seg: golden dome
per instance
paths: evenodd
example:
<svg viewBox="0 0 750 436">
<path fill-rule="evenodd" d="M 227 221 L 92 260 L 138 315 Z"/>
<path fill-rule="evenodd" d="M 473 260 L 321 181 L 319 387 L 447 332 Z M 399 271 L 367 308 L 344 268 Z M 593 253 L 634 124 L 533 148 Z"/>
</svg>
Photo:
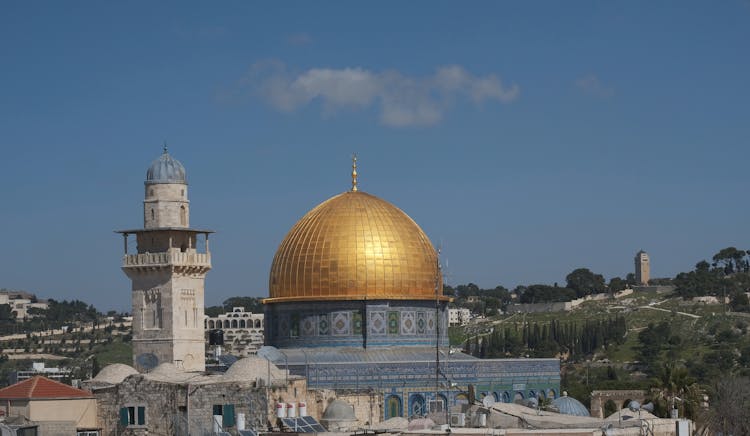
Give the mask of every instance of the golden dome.
<svg viewBox="0 0 750 436">
<path fill-rule="evenodd" d="M 393 205 L 375 196 L 359 191 L 349 191 L 333 197 L 315 207 L 296 223 L 279 246 L 272 263 L 270 278 L 270 298 L 264 300 L 265 303 L 296 301 L 387 299 L 414 300 L 435 299 L 436 279 L 441 300 L 447 300 L 442 294 L 442 279 L 438 269 L 436 252 L 425 233 L 409 216 Z"/>
</svg>

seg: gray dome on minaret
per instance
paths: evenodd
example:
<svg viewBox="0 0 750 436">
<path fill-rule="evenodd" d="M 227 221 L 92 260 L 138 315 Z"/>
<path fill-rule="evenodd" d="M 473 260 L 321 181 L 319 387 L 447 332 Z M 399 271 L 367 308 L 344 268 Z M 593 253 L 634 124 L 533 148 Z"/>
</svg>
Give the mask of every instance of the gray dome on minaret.
<svg viewBox="0 0 750 436">
<path fill-rule="evenodd" d="M 153 161 L 147 171 L 145 184 L 152 184 L 172 183 L 187 184 L 185 168 L 179 161 L 175 159 L 169 154 L 165 145 L 162 155 Z"/>
</svg>

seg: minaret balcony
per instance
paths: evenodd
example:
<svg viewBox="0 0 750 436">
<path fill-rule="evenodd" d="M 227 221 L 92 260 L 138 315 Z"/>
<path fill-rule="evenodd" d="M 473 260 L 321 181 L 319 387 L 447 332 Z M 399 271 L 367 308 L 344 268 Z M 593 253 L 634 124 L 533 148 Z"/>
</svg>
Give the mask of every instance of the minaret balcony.
<svg viewBox="0 0 750 436">
<path fill-rule="evenodd" d="M 183 252 L 164 252 L 160 253 L 150 253 L 126 254 L 123 258 L 123 268 L 132 269 L 142 268 L 151 269 L 165 267 L 183 267 L 187 268 L 208 271 L 211 267 L 211 257 L 210 253 Z"/>
</svg>

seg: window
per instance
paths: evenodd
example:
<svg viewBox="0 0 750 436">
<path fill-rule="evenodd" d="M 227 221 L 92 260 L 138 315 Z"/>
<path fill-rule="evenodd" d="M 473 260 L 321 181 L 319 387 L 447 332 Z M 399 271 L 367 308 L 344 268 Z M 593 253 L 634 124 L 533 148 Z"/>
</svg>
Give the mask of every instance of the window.
<svg viewBox="0 0 750 436">
<path fill-rule="evenodd" d="M 229 404 L 225 405 L 213 405 L 213 416 L 222 416 L 222 427 L 226 428 L 229 427 L 233 427 L 235 424 L 235 413 L 233 404 Z"/>
<path fill-rule="evenodd" d="M 142 426 L 146 425 L 146 419 L 145 406 L 128 406 L 120 408 L 120 424 L 125 427 L 130 426 Z"/>
<path fill-rule="evenodd" d="M 76 434 L 78 436 L 100 436 L 100 434 L 98 430 L 78 430 Z"/>
<path fill-rule="evenodd" d="M 429 401 L 429 411 L 432 413 L 439 413 L 443 412 L 444 408 L 444 403 L 442 399 L 440 400 L 433 400 Z"/>
</svg>

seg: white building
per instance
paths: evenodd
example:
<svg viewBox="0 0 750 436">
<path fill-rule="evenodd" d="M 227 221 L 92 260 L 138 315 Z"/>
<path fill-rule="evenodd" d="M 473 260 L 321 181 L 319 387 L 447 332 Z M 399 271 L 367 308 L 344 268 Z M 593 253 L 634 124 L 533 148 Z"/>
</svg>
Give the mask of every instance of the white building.
<svg viewBox="0 0 750 436">
<path fill-rule="evenodd" d="M 219 315 L 216 317 L 206 317 L 205 322 L 205 327 L 206 331 L 220 329 L 224 331 L 224 347 L 225 353 L 240 357 L 256 354 L 257 350 L 264 345 L 264 315 L 245 311 L 244 307 L 234 307 L 231 312 Z"/>
<path fill-rule="evenodd" d="M 46 367 L 44 362 L 32 362 L 32 369 L 13 371 L 9 377 L 9 383 L 12 385 L 31 378 L 35 376 L 42 376 L 60 382 L 64 382 L 64 379 L 71 374 L 71 370 L 67 368 L 53 367 Z"/>
<path fill-rule="evenodd" d="M 28 311 L 32 308 L 47 310 L 49 305 L 46 300 L 38 300 L 35 295 L 22 291 L 12 291 L 4 290 L 0 292 L 0 304 L 6 304 L 10 306 L 11 311 L 15 312 L 16 319 L 22 319 L 30 317 Z"/>
<path fill-rule="evenodd" d="M 463 325 L 467 324 L 470 320 L 471 314 L 470 310 L 467 308 L 449 308 L 449 326 Z"/>
</svg>

